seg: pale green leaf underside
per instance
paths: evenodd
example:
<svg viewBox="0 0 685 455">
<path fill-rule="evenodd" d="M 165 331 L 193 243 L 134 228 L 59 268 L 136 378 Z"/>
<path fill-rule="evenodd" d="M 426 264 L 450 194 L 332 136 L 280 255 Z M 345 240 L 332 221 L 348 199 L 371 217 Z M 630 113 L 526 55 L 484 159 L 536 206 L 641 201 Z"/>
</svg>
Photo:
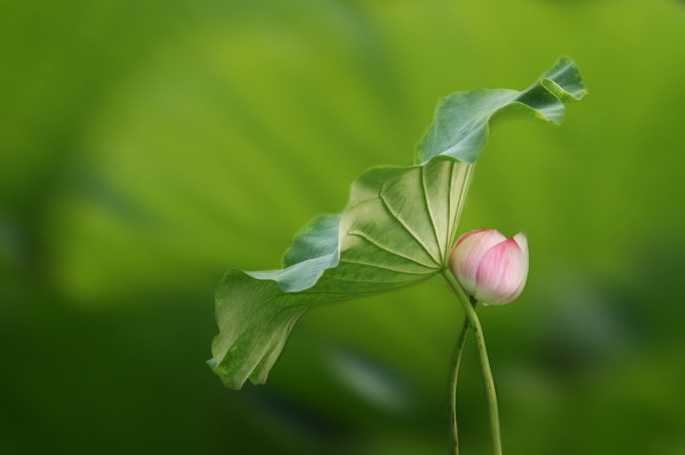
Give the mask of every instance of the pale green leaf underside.
<svg viewBox="0 0 685 455">
<path fill-rule="evenodd" d="M 570 61 L 563 59 L 528 90 L 521 92 L 510 90 L 484 90 L 451 95 L 439 106 L 434 123 L 421 146 L 421 164 L 408 167 L 381 167 L 369 170 L 353 183 L 348 203 L 342 214 L 320 216 L 307 225 L 296 237 L 285 255 L 283 269 L 257 272 L 229 271 L 216 292 L 216 316 L 220 332 L 213 341 L 210 365 L 228 387 L 240 388 L 248 378 L 255 383 L 263 383 L 280 354 L 292 328 L 306 310 L 317 304 L 336 302 L 387 291 L 426 280 L 442 270 L 454 239 L 474 160 L 485 141 L 488 119 L 498 110 L 513 103 L 523 103 L 547 120 L 558 122 L 563 112 L 562 100 L 569 97 L 580 99 L 585 92 L 575 67 Z"/>
<path fill-rule="evenodd" d="M 455 228 L 471 166 L 440 156 L 424 166 L 375 168 L 365 173 L 353 184 L 349 204 L 341 215 L 324 215 L 314 220 L 298 234 L 284 258 L 284 268 L 279 270 L 252 272 L 233 271 L 226 274 L 216 294 L 216 315 L 220 331 L 213 344 L 213 358 L 209 363 L 229 388 L 240 388 L 249 377 L 254 383 L 263 383 L 282 349 L 292 327 L 307 309 L 316 304 L 334 302 L 386 291 L 428 279 L 442 269 Z"/>
</svg>

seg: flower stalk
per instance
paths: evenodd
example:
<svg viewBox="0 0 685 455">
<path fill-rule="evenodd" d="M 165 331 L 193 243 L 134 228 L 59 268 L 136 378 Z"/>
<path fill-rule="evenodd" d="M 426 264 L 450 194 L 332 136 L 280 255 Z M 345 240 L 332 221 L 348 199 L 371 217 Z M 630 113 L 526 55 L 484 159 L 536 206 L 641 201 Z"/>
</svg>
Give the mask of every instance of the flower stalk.
<svg viewBox="0 0 685 455">
<path fill-rule="evenodd" d="M 475 332 L 479 354 L 483 379 L 485 383 L 489 406 L 490 426 L 494 455 L 502 455 L 502 449 L 499 418 L 499 413 L 494 379 L 490 365 L 483 331 L 475 308 L 477 304 L 476 300 L 467 296 L 458 281 L 449 271 L 445 270 L 443 275 L 463 305 L 466 315 L 465 325 L 462 334 L 464 341 L 469 327 L 473 328 Z M 458 445 L 458 440 L 456 420 L 456 379 L 451 385 L 451 404 L 453 424 L 452 428 L 453 434 L 453 442 Z M 456 359 L 453 377 L 458 376 L 458 371 L 461 361 L 461 350 L 464 346 L 461 340 Z M 458 447 L 451 452 L 458 455 Z"/>
</svg>

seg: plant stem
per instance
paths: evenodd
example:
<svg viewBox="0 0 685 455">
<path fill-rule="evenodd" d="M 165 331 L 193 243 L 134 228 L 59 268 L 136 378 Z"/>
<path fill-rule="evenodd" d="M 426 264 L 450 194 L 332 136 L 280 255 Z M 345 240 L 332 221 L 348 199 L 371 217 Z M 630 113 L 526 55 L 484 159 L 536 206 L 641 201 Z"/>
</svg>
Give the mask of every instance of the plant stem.
<svg viewBox="0 0 685 455">
<path fill-rule="evenodd" d="M 482 374 L 486 386 L 489 404 L 490 416 L 490 422 L 494 453 L 496 455 L 502 455 L 502 448 L 500 432 L 499 413 L 495 385 L 493 376 L 490 365 L 484 336 L 482 328 L 476 312 L 472 305 L 465 305 L 470 324 L 474 326 L 481 364 Z"/>
<path fill-rule="evenodd" d="M 500 432 L 499 415 L 495 385 L 488 357 L 486 345 L 482 327 L 475 309 L 476 302 L 469 299 L 465 294 L 459 283 L 449 270 L 444 270 L 443 275 L 459 298 L 461 300 L 466 313 L 468 324 L 474 328 L 479 352 L 482 374 L 485 384 L 488 398 L 490 415 L 490 423 L 494 455 L 502 455 L 502 448 Z"/>
<path fill-rule="evenodd" d="M 465 317 L 463 325 L 453 355 L 451 365 L 451 371 L 449 395 L 450 418 L 451 428 L 451 455 L 459 455 L 459 444 L 456 401 L 457 397 L 457 393 L 458 379 L 463 351 L 469 327 L 468 319 Z"/>
</svg>

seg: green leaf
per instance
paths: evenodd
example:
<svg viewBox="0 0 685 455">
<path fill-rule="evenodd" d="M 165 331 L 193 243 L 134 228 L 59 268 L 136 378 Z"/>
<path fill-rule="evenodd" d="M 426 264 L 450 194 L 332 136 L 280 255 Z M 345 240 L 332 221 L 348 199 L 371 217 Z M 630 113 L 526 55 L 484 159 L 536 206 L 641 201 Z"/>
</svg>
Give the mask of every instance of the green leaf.
<svg viewBox="0 0 685 455">
<path fill-rule="evenodd" d="M 424 166 L 375 168 L 365 173 L 353 184 L 349 203 L 341 215 L 324 215 L 314 220 L 297 235 L 284 258 L 284 268 L 279 270 L 252 272 L 232 271 L 226 274 L 216 294 L 216 316 L 220 331 L 213 344 L 211 366 L 229 388 L 240 388 L 249 377 L 255 383 L 263 383 L 280 353 L 293 326 L 307 309 L 317 304 L 335 302 L 386 291 L 428 279 L 441 270 L 449 250 L 447 246 L 453 236 L 471 166 L 448 158 L 438 158 Z"/>
<path fill-rule="evenodd" d="M 324 215 L 315 219 L 298 234 L 284 257 L 282 269 L 256 272 L 231 271 L 226 274 L 216 292 L 216 317 L 220 331 L 212 343 L 213 357 L 208 363 L 228 387 L 239 389 L 249 379 L 254 383 L 263 383 L 280 354 L 294 325 L 309 308 L 320 304 L 337 302 L 387 291 L 414 284 L 430 278 L 444 269 L 456 233 L 459 216 L 463 206 L 474 161 L 485 142 L 488 120 L 496 111 L 513 103 L 525 104 L 545 119 L 558 123 L 563 112 L 563 100 L 569 98 L 580 99 L 585 93 L 577 71 L 571 61 L 563 59 L 528 90 L 482 90 L 451 95 L 439 106 L 434 123 L 420 148 L 421 164 L 407 167 L 380 167 L 369 170 L 353 183 L 348 203 L 341 215 Z"/>
<path fill-rule="evenodd" d="M 441 100 L 437 108 L 434 120 L 418 147 L 418 161 L 422 164 L 439 155 L 445 155 L 473 164 L 477 159 L 486 142 L 490 119 L 499 111 L 514 104 L 521 105 L 533 111 L 539 118 L 557 124 L 561 122 L 565 111 L 564 100 L 580 100 L 587 94 L 577 68 L 569 58 L 562 58 L 548 71 L 526 90 L 521 91 L 505 89 L 487 89 L 454 93 Z"/>
</svg>

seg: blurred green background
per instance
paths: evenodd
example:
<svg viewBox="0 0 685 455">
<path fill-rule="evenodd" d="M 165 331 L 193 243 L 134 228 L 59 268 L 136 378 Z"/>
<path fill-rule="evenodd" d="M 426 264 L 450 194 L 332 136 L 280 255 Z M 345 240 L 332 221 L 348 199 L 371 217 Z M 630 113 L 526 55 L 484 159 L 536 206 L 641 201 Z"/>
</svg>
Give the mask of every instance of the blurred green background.
<svg viewBox="0 0 685 455">
<path fill-rule="evenodd" d="M 430 121 L 437 99 L 454 91 L 485 87 L 524 88 L 563 54 L 576 59 L 591 95 L 571 108 L 559 129 L 521 114 L 501 118 L 479 163 L 460 230 L 484 226 L 528 233 L 533 257 L 528 288 L 515 304 L 482 312 L 500 395 L 505 451 L 510 454 L 685 454 L 685 334 L 682 296 L 684 240 L 685 4 L 675 0 L 377 0 L 207 1 L 185 0 L 47 1 L 3 0 L 0 9 L 0 454 L 36 453 L 427 454 L 447 452 L 447 361 L 464 315 L 440 279 L 407 290 L 311 311 L 298 325 L 267 386 L 228 391 L 204 364 L 213 334 L 213 288 L 227 267 L 275 268 L 295 231 L 316 214 L 341 210 L 351 181 L 371 165 L 411 163 L 415 144 Z M 464 365 L 460 409 L 464 453 L 490 453 L 485 399 L 472 343 Z"/>
</svg>

